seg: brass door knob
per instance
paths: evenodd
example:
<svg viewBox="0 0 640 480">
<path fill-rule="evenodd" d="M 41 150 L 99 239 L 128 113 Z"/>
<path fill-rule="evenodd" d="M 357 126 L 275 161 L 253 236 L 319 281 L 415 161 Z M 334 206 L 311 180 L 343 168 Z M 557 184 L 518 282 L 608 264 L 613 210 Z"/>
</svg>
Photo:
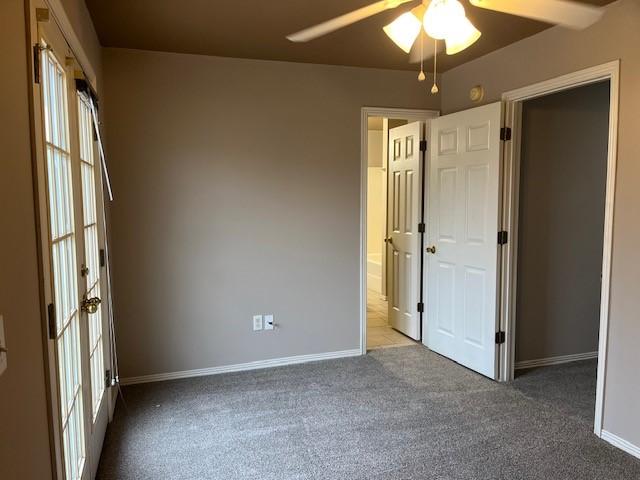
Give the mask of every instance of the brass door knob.
<svg viewBox="0 0 640 480">
<path fill-rule="evenodd" d="M 87 298 L 85 297 L 82 301 L 81 306 L 81 310 L 89 314 L 94 314 L 96 313 L 101 302 L 101 299 L 97 297 Z"/>
<path fill-rule="evenodd" d="M 436 247 L 434 246 L 429 246 L 431 247 L 427 247 L 426 250 L 428 253 L 435 254 L 436 252 Z"/>
</svg>

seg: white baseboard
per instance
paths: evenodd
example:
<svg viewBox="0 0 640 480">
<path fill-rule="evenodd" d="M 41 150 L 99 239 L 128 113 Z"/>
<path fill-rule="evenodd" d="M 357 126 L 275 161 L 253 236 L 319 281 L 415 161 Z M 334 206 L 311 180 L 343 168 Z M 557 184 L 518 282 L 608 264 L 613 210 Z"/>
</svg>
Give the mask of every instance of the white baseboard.
<svg viewBox="0 0 640 480">
<path fill-rule="evenodd" d="M 211 375 L 260 369 L 279 366 L 291 365 L 316 361 L 349 357 L 358 356 L 362 354 L 360 348 L 356 349 L 316 354 L 311 354 L 280 358 L 256 361 L 240 364 L 214 367 L 191 370 L 124 378 L 120 380 L 120 385 L 128 385 L 146 383 Z"/>
<path fill-rule="evenodd" d="M 633 444 L 603 429 L 601 433 L 601 438 L 616 447 L 635 457 L 640 459 L 640 447 Z"/>
<path fill-rule="evenodd" d="M 584 360 L 592 359 L 598 357 L 598 352 L 591 352 L 551 357 L 540 359 L 529 360 L 517 362 L 515 364 L 515 370 L 536 367 L 549 366 Z"/>
</svg>

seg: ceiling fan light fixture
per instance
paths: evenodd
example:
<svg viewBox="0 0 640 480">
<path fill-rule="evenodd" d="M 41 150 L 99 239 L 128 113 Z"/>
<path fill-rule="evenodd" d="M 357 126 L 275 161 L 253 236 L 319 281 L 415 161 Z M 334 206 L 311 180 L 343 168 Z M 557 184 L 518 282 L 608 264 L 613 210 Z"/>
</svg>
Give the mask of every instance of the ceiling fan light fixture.
<svg viewBox="0 0 640 480">
<path fill-rule="evenodd" d="M 467 48 L 477 41 L 481 37 L 481 33 L 465 16 L 452 27 L 445 38 L 446 48 L 446 52 L 449 56 L 455 54 Z"/>
<path fill-rule="evenodd" d="M 446 39 L 449 34 L 453 29 L 457 28 L 461 19 L 466 18 L 464 8 L 458 0 L 432 0 L 429 5 L 424 16 L 423 23 L 425 31 L 430 37 L 439 40 Z"/>
<path fill-rule="evenodd" d="M 383 30 L 392 41 L 406 53 L 410 52 L 411 48 L 419 34 L 422 27 L 422 23 L 418 17 L 412 12 L 406 12 L 401 15 L 392 22 L 384 27 Z"/>
</svg>

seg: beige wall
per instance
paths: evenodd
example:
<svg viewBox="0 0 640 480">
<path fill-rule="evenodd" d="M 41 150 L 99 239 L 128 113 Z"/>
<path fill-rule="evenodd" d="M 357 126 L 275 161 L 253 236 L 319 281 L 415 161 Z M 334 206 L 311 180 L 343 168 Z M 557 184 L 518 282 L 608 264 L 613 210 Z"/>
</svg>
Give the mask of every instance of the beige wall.
<svg viewBox="0 0 640 480">
<path fill-rule="evenodd" d="M 51 477 L 51 469 L 40 313 L 38 270 L 32 182 L 28 96 L 29 76 L 27 72 L 25 18 L 23 0 L 5 0 L 0 3 L 0 57 L 3 61 L 3 72 L 0 76 L 0 143 L 2 150 L 0 163 L 0 311 L 4 318 L 8 355 L 8 368 L 0 378 L 0 479 L 45 479 Z"/>
<path fill-rule="evenodd" d="M 359 319 L 360 110 L 362 106 L 437 108 L 438 104 L 409 72 L 105 49 L 104 62 L 108 140 L 116 199 L 112 211 L 116 319 L 121 377 L 128 377 L 234 364 L 272 358 L 359 348 Z M 253 333 L 251 315 L 272 312 L 279 327 L 273 333 Z"/>
<path fill-rule="evenodd" d="M 383 183 L 386 178 L 382 169 L 383 159 L 383 132 L 380 130 L 368 130 L 368 163 L 367 186 L 367 253 L 381 255 L 382 251 L 383 227 L 383 223 L 385 219 L 385 201 L 384 197 Z"/>
<path fill-rule="evenodd" d="M 597 351 L 600 314 L 600 300 L 604 220 L 609 108 L 609 82 L 603 82 L 523 102 L 520 172 L 520 200 L 518 234 L 518 258 L 516 342 L 516 361 L 530 360 Z"/>
<path fill-rule="evenodd" d="M 383 167 L 383 156 L 382 152 L 383 146 L 383 131 L 376 129 L 368 129 L 368 167 Z"/>
<path fill-rule="evenodd" d="M 372 254 L 381 255 L 384 235 L 385 205 L 386 200 L 384 197 L 383 184 L 386 178 L 381 167 L 368 167 L 367 192 L 367 253 Z"/>
<path fill-rule="evenodd" d="M 640 281 L 640 225 L 638 214 L 640 202 L 640 123 L 637 118 L 640 107 L 640 55 L 638 49 L 640 42 L 640 3 L 636 0 L 621 0 L 610 6 L 606 15 L 602 20 L 586 30 L 577 32 L 558 28 L 554 28 L 444 73 L 442 81 L 442 110 L 446 113 L 471 107 L 467 92 L 473 85 L 482 84 L 486 91 L 486 102 L 498 101 L 502 92 L 617 59 L 621 59 L 618 162 L 613 248 L 608 367 L 605 397 L 604 429 L 640 446 L 640 411 L 636 408 L 640 400 L 640 375 L 638 347 L 640 343 L 640 297 L 637 292 Z"/>
</svg>

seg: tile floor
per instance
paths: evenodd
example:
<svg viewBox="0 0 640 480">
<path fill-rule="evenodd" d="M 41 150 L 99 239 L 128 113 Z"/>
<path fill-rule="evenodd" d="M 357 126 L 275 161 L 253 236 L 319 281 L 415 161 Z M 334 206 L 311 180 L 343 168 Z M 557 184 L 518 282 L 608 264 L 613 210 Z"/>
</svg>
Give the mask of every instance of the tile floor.
<svg viewBox="0 0 640 480">
<path fill-rule="evenodd" d="M 395 330 L 388 324 L 387 309 L 387 302 L 381 298 L 380 294 L 370 289 L 367 291 L 367 349 L 412 345 L 418 343 Z"/>
</svg>

